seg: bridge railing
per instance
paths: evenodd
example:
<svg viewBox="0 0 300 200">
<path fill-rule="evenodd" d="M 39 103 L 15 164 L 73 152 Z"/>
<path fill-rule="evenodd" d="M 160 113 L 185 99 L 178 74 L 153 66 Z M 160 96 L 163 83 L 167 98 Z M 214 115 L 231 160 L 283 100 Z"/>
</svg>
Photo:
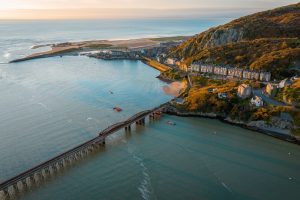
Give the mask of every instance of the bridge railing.
<svg viewBox="0 0 300 200">
<path fill-rule="evenodd" d="M 87 148 L 92 144 L 99 142 L 102 138 L 98 136 L 98 137 L 92 139 L 67 151 L 57 156 L 30 169 L 5 181 L 0 184 L 0 190 L 4 190 L 8 188 L 10 185 L 14 185 L 15 184 L 19 181 L 25 180 L 27 177 L 32 176 L 36 173 L 41 171 L 41 170 L 53 165 L 57 163 L 62 161 L 66 158 L 72 156 L 81 151 Z"/>
<path fill-rule="evenodd" d="M 50 166 L 54 166 L 57 163 L 63 162 L 64 159 L 74 156 L 78 153 L 82 151 L 87 149 L 94 144 L 98 144 L 104 141 L 105 141 L 105 137 L 114 132 L 119 130 L 124 127 L 129 125 L 135 122 L 135 121 L 145 117 L 151 113 L 156 111 L 162 108 L 168 104 L 168 102 L 166 103 L 161 105 L 151 110 L 141 111 L 143 112 L 138 113 L 127 120 L 115 124 L 100 132 L 98 136 L 90 140 L 71 149 L 52 158 L 47 161 L 40 164 L 7 180 L 1 183 L 0 184 L 0 191 L 7 190 L 8 187 L 12 185 L 16 185 L 18 181 L 23 181 L 28 177 L 32 177 L 35 173 L 39 173 L 42 171 L 41 170 L 49 168 Z"/>
</svg>

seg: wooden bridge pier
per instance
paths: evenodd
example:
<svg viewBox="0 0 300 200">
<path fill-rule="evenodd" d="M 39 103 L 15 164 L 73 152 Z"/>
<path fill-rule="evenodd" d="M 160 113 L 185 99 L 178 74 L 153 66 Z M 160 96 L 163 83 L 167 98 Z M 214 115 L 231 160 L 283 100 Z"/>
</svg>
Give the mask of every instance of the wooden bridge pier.
<svg viewBox="0 0 300 200">
<path fill-rule="evenodd" d="M 125 127 L 125 131 L 131 131 L 131 125 L 129 125 Z"/>
<path fill-rule="evenodd" d="M 139 119 L 136 123 L 136 124 L 141 125 L 145 125 L 145 118 L 141 118 L 143 119 Z"/>
</svg>

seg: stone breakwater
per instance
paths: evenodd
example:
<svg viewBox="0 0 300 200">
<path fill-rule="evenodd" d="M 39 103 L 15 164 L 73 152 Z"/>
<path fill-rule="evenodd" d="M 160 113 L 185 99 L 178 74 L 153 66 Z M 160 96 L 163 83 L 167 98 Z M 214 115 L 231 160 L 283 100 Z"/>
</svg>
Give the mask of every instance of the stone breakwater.
<svg viewBox="0 0 300 200">
<path fill-rule="evenodd" d="M 171 103 L 170 103 L 164 108 L 164 113 L 171 115 L 174 115 L 182 117 L 200 117 L 213 119 L 217 119 L 221 121 L 232 125 L 239 126 L 246 129 L 256 131 L 276 138 L 300 145 L 300 139 L 295 137 L 287 132 L 286 129 L 281 129 L 280 127 L 276 127 L 268 125 L 267 126 L 265 122 L 259 121 L 254 121 L 246 122 L 235 120 L 233 120 L 227 116 L 223 114 L 216 113 L 210 112 L 212 113 L 199 112 L 189 111 L 183 110 L 183 111 L 178 109 Z"/>
</svg>

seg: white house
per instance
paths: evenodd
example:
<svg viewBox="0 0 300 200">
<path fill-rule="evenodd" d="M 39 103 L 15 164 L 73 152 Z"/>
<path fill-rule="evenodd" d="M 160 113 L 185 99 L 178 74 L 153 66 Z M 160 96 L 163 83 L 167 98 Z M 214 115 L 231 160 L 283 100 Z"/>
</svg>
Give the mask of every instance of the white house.
<svg viewBox="0 0 300 200">
<path fill-rule="evenodd" d="M 283 87 L 288 86 L 292 84 L 292 81 L 286 78 L 287 79 L 285 79 L 280 82 L 278 87 L 281 88 L 285 88 Z"/>
<path fill-rule="evenodd" d="M 260 81 L 264 81 L 269 82 L 271 78 L 271 73 L 269 72 L 261 72 L 260 75 Z"/>
<path fill-rule="evenodd" d="M 249 85 L 245 84 L 241 84 L 238 88 L 238 96 L 243 99 L 244 99 L 250 96 L 252 92 L 252 89 Z"/>
<path fill-rule="evenodd" d="M 171 58 L 167 58 L 166 63 L 166 64 L 171 65 L 175 65 L 175 61 L 176 63 L 175 59 Z"/>
<path fill-rule="evenodd" d="M 252 105 L 255 105 L 257 107 L 262 107 L 264 103 L 263 102 L 262 98 L 258 96 L 254 96 L 256 97 L 252 97 L 250 101 Z"/>
<path fill-rule="evenodd" d="M 191 64 L 189 68 L 190 71 L 193 72 L 200 72 L 201 70 L 200 64 Z"/>
</svg>

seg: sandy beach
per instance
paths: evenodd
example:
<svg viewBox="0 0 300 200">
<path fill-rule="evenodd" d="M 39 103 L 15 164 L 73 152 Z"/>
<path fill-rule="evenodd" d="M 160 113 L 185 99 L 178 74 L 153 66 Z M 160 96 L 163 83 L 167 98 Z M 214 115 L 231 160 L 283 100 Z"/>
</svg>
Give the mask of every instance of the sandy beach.
<svg viewBox="0 0 300 200">
<path fill-rule="evenodd" d="M 59 55 L 69 53 L 76 53 L 80 51 L 88 51 L 104 49 L 129 49 L 149 48 L 153 47 L 158 46 L 163 42 L 172 42 L 177 41 L 184 40 L 188 38 L 188 36 L 175 36 L 177 37 L 172 37 L 150 38 L 131 39 L 125 40 L 95 40 L 87 41 L 73 42 L 69 42 L 54 44 L 37 45 L 32 47 L 32 49 L 37 49 L 46 46 L 50 46 L 52 50 L 32 54 L 23 58 L 16 59 L 9 62 L 17 62 L 39 58 Z"/>
<path fill-rule="evenodd" d="M 169 95 L 176 97 L 178 97 L 181 93 L 187 86 L 186 82 L 182 82 L 177 81 L 173 82 L 168 85 L 163 87 L 164 92 Z"/>
</svg>

